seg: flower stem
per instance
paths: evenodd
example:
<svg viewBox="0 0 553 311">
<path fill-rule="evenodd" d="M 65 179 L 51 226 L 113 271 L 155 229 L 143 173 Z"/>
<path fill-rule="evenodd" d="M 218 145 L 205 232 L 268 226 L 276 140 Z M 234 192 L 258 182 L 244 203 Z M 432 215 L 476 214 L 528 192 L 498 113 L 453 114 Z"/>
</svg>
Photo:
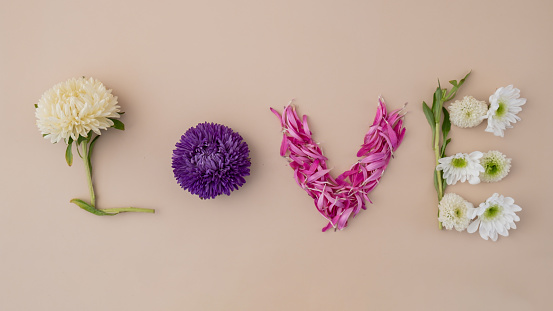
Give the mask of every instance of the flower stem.
<svg viewBox="0 0 553 311">
<path fill-rule="evenodd" d="M 97 136 L 92 140 L 92 133 L 90 133 L 86 139 L 82 139 L 81 145 L 82 151 L 82 157 L 86 171 L 88 184 L 90 195 L 91 200 L 91 204 L 86 203 L 86 202 L 79 199 L 74 199 L 70 201 L 85 210 L 96 215 L 103 216 L 110 216 L 118 214 L 124 212 L 134 212 L 151 213 L 155 213 L 155 209 L 139 208 L 130 207 L 122 208 L 117 208 L 101 209 L 96 207 L 96 199 L 92 179 L 92 172 L 91 157 L 94 143 L 99 136 Z"/>
<path fill-rule="evenodd" d="M 447 88 L 442 88 L 438 79 L 438 86 L 434 94 L 431 108 L 423 101 L 422 109 L 433 133 L 433 148 L 435 155 L 435 162 L 436 166 L 434 170 L 434 180 L 438 198 L 438 204 L 442 200 L 446 186 L 443 182 L 442 172 L 438 171 L 437 168 L 440 158 L 445 155 L 445 150 L 451 139 L 447 139 L 447 137 L 451 128 L 451 123 L 449 119 L 449 114 L 443 106 L 444 103 L 454 98 L 458 90 L 472 72 L 469 72 L 465 77 L 457 82 L 455 79 L 448 82 L 453 86 L 449 92 L 448 92 Z M 438 220 L 440 230 L 442 229 L 442 223 Z M 442 146 L 440 146 L 440 138 L 442 138 Z M 438 207 L 438 219 L 440 215 Z M 443 124 L 442 121 L 442 110 L 443 112 Z"/>
<path fill-rule="evenodd" d="M 434 147 L 436 166 L 436 167 L 439 165 L 440 153 L 440 148 L 439 144 L 440 136 L 440 124 L 438 119 L 435 123 L 435 128 Z M 443 185 L 441 173 L 436 170 L 436 168 L 435 169 L 435 173 L 437 177 L 438 191 L 438 203 L 440 202 L 443 196 Z M 439 225 L 439 229 L 442 230 L 442 223 L 438 220 Z M 438 211 L 438 218 L 439 216 L 439 209 Z"/>
<path fill-rule="evenodd" d="M 83 155 L 83 159 L 87 175 L 87 178 L 88 184 L 91 200 L 91 204 L 94 208 L 95 206 L 95 200 L 96 202 L 95 194 L 92 181 L 92 172 L 91 161 L 90 159 L 91 155 L 89 154 L 88 145 L 88 140 L 84 140 L 82 143 Z"/>
<path fill-rule="evenodd" d="M 436 161 L 436 166 L 440 165 L 439 164 L 440 155 L 439 138 L 440 132 L 439 127 L 439 123 L 434 124 L 436 128 L 436 132 L 434 140 L 434 149 Z M 442 178 L 441 174 L 437 174 L 438 184 L 438 197 L 439 201 L 442 199 L 443 195 L 443 186 Z"/>
<path fill-rule="evenodd" d="M 116 214 L 122 212 L 136 212 L 151 213 L 155 213 L 155 209 L 137 208 L 131 207 L 127 207 L 129 208 L 118 208 L 100 209 L 100 210 L 110 214 Z"/>
</svg>

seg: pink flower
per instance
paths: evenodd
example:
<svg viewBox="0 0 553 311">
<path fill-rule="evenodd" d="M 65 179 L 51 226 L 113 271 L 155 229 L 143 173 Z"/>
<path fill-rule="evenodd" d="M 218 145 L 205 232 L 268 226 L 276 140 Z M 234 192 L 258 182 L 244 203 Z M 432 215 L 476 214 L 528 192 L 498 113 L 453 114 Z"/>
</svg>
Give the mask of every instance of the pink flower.
<svg viewBox="0 0 553 311">
<path fill-rule="evenodd" d="M 356 155 L 362 158 L 348 170 L 336 178 L 332 177 L 326 163 L 327 158 L 322 155 L 322 151 L 313 139 L 307 123 L 307 115 L 299 119 L 294 106 L 289 105 L 284 108 L 282 115 L 271 107 L 271 111 L 279 118 L 283 131 L 283 138 L 280 150 L 280 156 L 287 156 L 294 171 L 294 177 L 296 181 L 313 199 L 317 210 L 330 222 L 322 229 L 323 233 L 331 227 L 340 230 L 346 227 L 350 217 L 355 217 L 362 209 L 366 209 L 365 201 L 371 202 L 368 195 L 377 185 L 394 152 L 402 142 L 405 132 L 403 125 L 403 115 L 400 115 L 400 110 L 396 110 L 388 115 L 383 98 L 379 98 L 379 103 L 374 121 L 364 138 L 364 142 Z"/>
</svg>

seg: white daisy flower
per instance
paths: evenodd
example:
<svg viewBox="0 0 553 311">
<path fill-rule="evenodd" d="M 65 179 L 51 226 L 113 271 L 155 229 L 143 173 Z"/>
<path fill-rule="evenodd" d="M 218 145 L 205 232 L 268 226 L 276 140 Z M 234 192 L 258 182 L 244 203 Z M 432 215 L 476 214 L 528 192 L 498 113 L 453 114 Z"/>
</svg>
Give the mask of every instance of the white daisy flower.
<svg viewBox="0 0 553 311">
<path fill-rule="evenodd" d="M 516 114 L 522 110 L 521 106 L 526 103 L 526 98 L 520 98 L 520 90 L 510 85 L 509 86 L 500 88 L 489 98 L 490 108 L 487 113 L 488 125 L 485 131 L 494 133 L 494 135 L 503 137 L 505 128 L 512 128 L 511 124 L 521 120 Z"/>
<path fill-rule="evenodd" d="M 464 128 L 469 128 L 474 127 L 480 124 L 485 118 L 488 111 L 488 107 L 485 101 L 479 101 L 471 96 L 465 96 L 462 100 L 458 100 L 449 106 L 450 118 L 451 123 L 459 127 Z"/>
<path fill-rule="evenodd" d="M 450 230 L 453 228 L 460 232 L 467 228 L 473 216 L 475 208 L 472 203 L 470 203 L 455 193 L 446 193 L 439 204 L 439 215 L 438 219 L 446 229 Z"/>
<path fill-rule="evenodd" d="M 511 159 L 506 157 L 505 155 L 498 151 L 489 151 L 483 155 L 483 156 L 480 160 L 480 164 L 483 166 L 485 171 L 480 173 L 480 177 L 481 181 L 488 182 L 495 182 L 499 181 L 505 177 L 509 173 L 511 165 Z"/>
<path fill-rule="evenodd" d="M 472 218 L 479 217 L 469 225 L 467 229 L 468 233 L 475 233 L 479 226 L 479 232 L 481 237 L 486 240 L 490 237 L 493 241 L 497 241 L 498 235 L 509 236 L 508 229 L 516 229 L 515 222 L 521 219 L 514 213 L 522 210 L 520 206 L 514 204 L 514 199 L 495 193 L 483 203 L 482 203 L 475 210 Z"/>
<path fill-rule="evenodd" d="M 480 183 L 479 174 L 485 170 L 480 163 L 480 159 L 483 155 L 480 151 L 475 151 L 470 154 L 463 153 L 459 153 L 453 156 L 442 158 L 438 160 L 439 164 L 435 169 L 443 171 L 443 176 L 448 185 L 454 185 L 459 181 L 463 182 L 467 181 L 471 184 L 476 184 Z"/>
<path fill-rule="evenodd" d="M 37 119 L 36 123 L 39 129 L 52 143 L 56 143 L 63 139 L 67 142 L 71 136 L 74 141 L 80 136 L 86 137 L 90 131 L 100 135 L 100 129 L 107 129 L 115 124 L 110 118 L 119 118 L 120 106 L 117 105 L 117 98 L 111 94 L 111 90 L 107 90 L 105 86 L 99 81 L 93 78 L 85 79 L 84 77 L 78 79 L 72 78 L 65 82 L 60 83 L 44 93 L 37 106 L 35 114 Z"/>
</svg>

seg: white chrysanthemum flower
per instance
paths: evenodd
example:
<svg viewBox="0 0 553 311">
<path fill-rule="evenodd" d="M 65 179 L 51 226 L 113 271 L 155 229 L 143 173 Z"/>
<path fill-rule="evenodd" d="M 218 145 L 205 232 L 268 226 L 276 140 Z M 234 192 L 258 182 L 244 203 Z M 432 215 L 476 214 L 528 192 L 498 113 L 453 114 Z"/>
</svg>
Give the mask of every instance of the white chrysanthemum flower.
<svg viewBox="0 0 553 311">
<path fill-rule="evenodd" d="M 479 217 L 471 223 L 467 229 L 468 233 L 475 233 L 479 226 L 479 232 L 481 237 L 486 240 L 490 237 L 493 241 L 497 241 L 498 235 L 509 236 L 508 229 L 516 229 L 515 221 L 519 221 L 521 219 L 514 213 L 522 210 L 520 206 L 514 204 L 514 199 L 494 193 L 486 202 L 480 204 L 478 208 L 476 208 L 472 218 Z"/>
<path fill-rule="evenodd" d="M 37 120 L 36 124 L 45 137 L 50 139 L 52 143 L 56 143 L 63 139 L 67 142 L 71 136 L 74 141 L 80 136 L 86 137 L 90 131 L 100 135 L 100 129 L 106 129 L 114 125 L 114 122 L 108 118 L 119 118 L 120 106 L 117 105 L 117 97 L 112 95 L 110 91 L 99 81 L 93 78 L 85 79 L 84 77 L 79 79 L 72 78 L 65 82 L 60 83 L 44 93 L 42 97 L 39 101 L 35 113 Z"/>
<path fill-rule="evenodd" d="M 459 127 L 464 128 L 469 128 L 474 127 L 480 124 L 485 118 L 488 111 L 488 107 L 485 101 L 479 101 L 471 96 L 465 96 L 462 100 L 458 100 L 449 106 L 450 118 L 451 123 Z"/>
<path fill-rule="evenodd" d="M 480 151 L 475 151 L 470 154 L 463 153 L 459 153 L 453 156 L 442 158 L 438 160 L 440 164 L 435 169 L 443 171 L 443 176 L 448 185 L 454 185 L 459 181 L 463 182 L 467 181 L 471 184 L 476 184 L 480 183 L 479 174 L 485 170 L 480 163 L 480 159 L 483 155 Z"/>
<path fill-rule="evenodd" d="M 473 216 L 475 210 L 473 204 L 468 202 L 460 196 L 454 193 L 446 193 L 439 204 L 439 215 L 438 219 L 446 229 L 450 230 L 453 228 L 460 232 L 467 228 Z"/>
<path fill-rule="evenodd" d="M 512 128 L 511 124 L 521 120 L 516 114 L 522 110 L 521 106 L 526 103 L 526 98 L 520 98 L 520 90 L 513 87 L 513 85 L 508 86 L 499 88 L 489 99 L 490 103 L 490 108 L 487 113 L 488 125 L 485 131 L 494 133 L 494 135 L 503 137 L 505 128 Z"/>
<path fill-rule="evenodd" d="M 511 165 L 511 159 L 506 157 L 505 155 L 498 151 L 489 151 L 483 155 L 483 156 L 480 160 L 480 164 L 483 166 L 485 171 L 480 173 L 480 177 L 481 181 L 488 182 L 495 182 L 499 181 L 505 177 L 509 173 Z"/>
</svg>

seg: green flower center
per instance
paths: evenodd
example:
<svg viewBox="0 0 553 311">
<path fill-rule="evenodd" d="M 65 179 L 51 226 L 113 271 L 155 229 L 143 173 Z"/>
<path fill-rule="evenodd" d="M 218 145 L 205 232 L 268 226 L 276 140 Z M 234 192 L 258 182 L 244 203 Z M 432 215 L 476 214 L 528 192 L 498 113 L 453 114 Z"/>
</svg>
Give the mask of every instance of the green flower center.
<svg viewBox="0 0 553 311">
<path fill-rule="evenodd" d="M 454 211 L 454 213 L 457 218 L 461 218 L 463 216 L 463 212 L 460 208 L 456 208 Z"/>
<path fill-rule="evenodd" d="M 500 102 L 499 101 L 498 106 L 496 113 L 497 118 L 498 117 L 502 117 L 506 114 L 508 110 L 506 104 L 504 102 Z"/>
<path fill-rule="evenodd" d="M 488 220 L 491 220 L 497 217 L 502 211 L 502 207 L 498 205 L 493 205 L 488 208 L 487 208 L 483 214 L 483 217 Z"/>
<path fill-rule="evenodd" d="M 456 168 L 463 168 L 467 165 L 467 161 L 463 158 L 454 158 L 451 163 Z"/>
<path fill-rule="evenodd" d="M 485 173 L 488 175 L 493 176 L 497 175 L 501 170 L 500 164 L 495 161 L 491 160 L 483 164 L 485 169 Z"/>
</svg>

